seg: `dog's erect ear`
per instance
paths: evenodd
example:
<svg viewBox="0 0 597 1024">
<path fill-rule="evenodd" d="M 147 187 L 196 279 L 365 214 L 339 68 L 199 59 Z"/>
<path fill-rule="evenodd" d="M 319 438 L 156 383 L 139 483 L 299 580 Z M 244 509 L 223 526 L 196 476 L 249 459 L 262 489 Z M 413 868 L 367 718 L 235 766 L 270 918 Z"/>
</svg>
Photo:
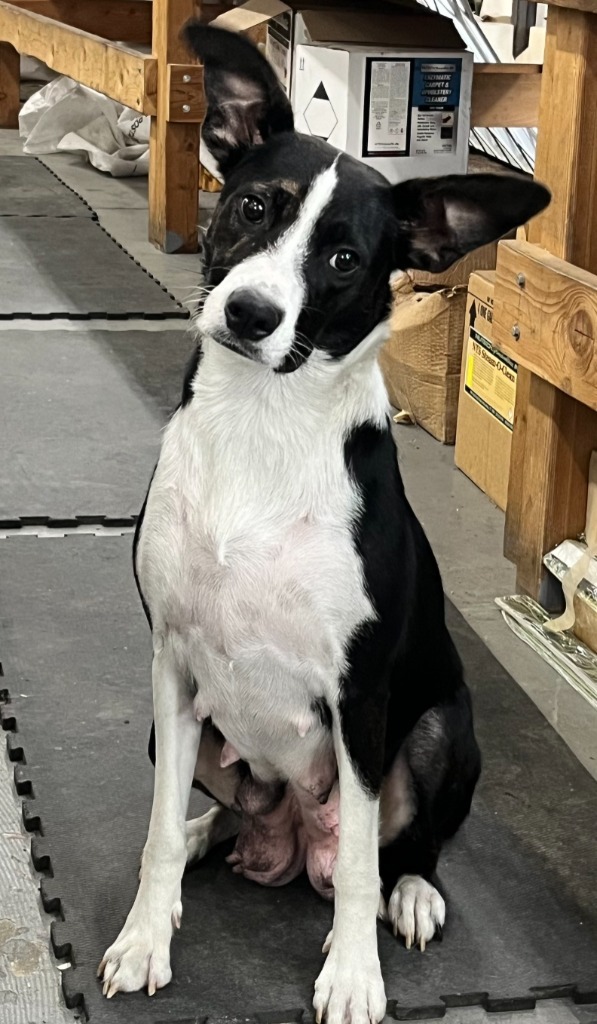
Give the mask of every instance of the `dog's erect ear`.
<svg viewBox="0 0 597 1024">
<path fill-rule="evenodd" d="M 252 43 L 236 33 L 208 26 L 194 20 L 187 23 L 182 34 L 190 49 L 204 63 L 204 85 L 208 108 L 202 128 L 202 137 L 208 149 L 217 161 L 224 176 L 249 148 L 262 143 L 273 134 L 293 130 L 293 117 L 291 105 L 272 67 Z"/>
<path fill-rule="evenodd" d="M 399 245 L 400 261 L 406 264 L 399 269 L 418 269 L 440 273 L 469 251 L 497 239 L 537 214 L 549 204 L 551 194 L 545 187 L 529 179 L 505 175 L 475 174 L 406 181 L 394 187 L 395 209 L 399 227 Z"/>
</svg>

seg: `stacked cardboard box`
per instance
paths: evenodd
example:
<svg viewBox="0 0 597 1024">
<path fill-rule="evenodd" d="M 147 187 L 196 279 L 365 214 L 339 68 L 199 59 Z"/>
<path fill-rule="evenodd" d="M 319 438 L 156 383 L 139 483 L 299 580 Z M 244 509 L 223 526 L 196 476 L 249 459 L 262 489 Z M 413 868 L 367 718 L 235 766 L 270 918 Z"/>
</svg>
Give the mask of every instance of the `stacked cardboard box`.
<svg viewBox="0 0 597 1024">
<path fill-rule="evenodd" d="M 390 337 L 379 356 L 391 402 L 396 408 L 406 410 L 415 421 L 443 443 L 454 444 L 460 384 L 463 335 L 467 303 L 467 287 L 471 272 L 479 268 L 495 267 L 498 247 L 492 243 L 473 252 L 440 275 L 416 272 L 407 277 L 398 277 L 395 285 Z"/>
<path fill-rule="evenodd" d="M 455 464 L 501 508 L 505 510 L 507 503 L 511 448 L 518 365 L 493 345 L 493 309 L 495 272 L 482 271 L 471 274 L 466 304 L 466 317 L 462 358 L 462 368 L 456 437 Z"/>
<path fill-rule="evenodd" d="M 376 168 L 391 181 L 467 171 L 473 55 L 466 52 L 453 22 L 411 0 L 389 3 L 379 0 L 365 6 L 355 0 L 283 3 L 279 0 L 252 0 L 219 16 L 214 24 L 234 30 L 253 33 L 265 26 L 265 52 L 291 97 L 298 131 L 316 136 Z"/>
</svg>

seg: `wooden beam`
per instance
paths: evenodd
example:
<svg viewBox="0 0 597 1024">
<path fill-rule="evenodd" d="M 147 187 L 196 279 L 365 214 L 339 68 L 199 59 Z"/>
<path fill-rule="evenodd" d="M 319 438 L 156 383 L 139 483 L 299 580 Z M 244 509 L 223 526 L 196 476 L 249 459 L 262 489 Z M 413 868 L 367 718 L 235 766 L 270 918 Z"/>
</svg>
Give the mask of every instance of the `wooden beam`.
<svg viewBox="0 0 597 1024">
<path fill-rule="evenodd" d="M 553 254 L 591 271 L 597 271 L 597 17 L 570 10 L 554 8 L 549 12 L 548 20 L 535 175 L 549 186 L 552 192 L 552 203 L 533 223 L 528 239 L 541 245 Z"/>
<path fill-rule="evenodd" d="M 588 469 L 592 451 L 597 447 L 597 414 L 540 378 L 526 371 L 526 376 L 531 386 L 524 412 L 526 444 L 523 449 L 523 461 L 519 460 L 519 449 L 512 449 L 507 515 L 511 529 L 506 534 L 504 551 L 517 565 L 517 589 L 544 601 L 548 599 L 548 590 L 543 584 L 545 574 L 542 562 L 543 555 L 563 539 L 578 536 L 585 527 Z M 521 384 L 526 387 L 524 375 L 519 371 L 517 389 L 517 416 Z M 516 533 L 512 528 L 515 523 L 519 527 Z"/>
<path fill-rule="evenodd" d="M 4 0 L 0 0 L 0 41 L 9 43 L 19 52 L 38 58 L 55 71 L 66 75 L 136 110 L 150 115 L 156 112 L 157 73 L 155 59 L 127 47 L 118 46 L 90 33 L 60 23 L 47 17 L 17 8 Z"/>
<path fill-rule="evenodd" d="M 535 177 L 549 185 L 553 195 L 552 205 L 529 225 L 529 239 L 553 254 L 593 273 L 597 273 L 597 21 L 596 15 L 550 6 L 543 71 Z M 590 452 L 597 447 L 597 413 L 536 374 L 522 368 L 519 372 L 504 549 L 507 556 L 517 563 L 517 587 L 539 598 L 544 577 L 543 554 L 564 538 L 576 535 L 584 526 Z M 496 289 L 496 303 L 501 303 L 500 284 Z"/>
<path fill-rule="evenodd" d="M 18 118 L 20 107 L 20 54 L 8 43 L 0 42 L 0 128 L 13 128 L 18 127 Z"/>
<path fill-rule="evenodd" d="M 584 404 L 597 410 L 597 276 L 553 256 L 544 249 L 526 242 L 506 241 L 499 244 L 496 274 L 496 297 L 493 322 L 494 340 L 499 349 L 525 367 Z"/>
<path fill-rule="evenodd" d="M 561 7 L 581 11 L 587 13 L 597 13 L 597 0 L 531 0 L 531 2 L 540 3 L 547 3 L 549 7 Z"/>
<path fill-rule="evenodd" d="M 108 40 L 116 40 L 147 45 L 151 44 L 152 33 L 151 4 L 143 0 L 76 0 L 76 4 L 70 0 L 7 0 L 12 6 L 42 15 L 82 30 L 96 34 Z"/>
<path fill-rule="evenodd" d="M 540 65 L 494 64 L 474 64 L 471 110 L 471 127 L 536 127 L 538 123 L 541 85 L 541 69 Z"/>
<path fill-rule="evenodd" d="M 168 121 L 170 103 L 169 96 L 169 65 L 189 65 L 192 60 L 180 38 L 181 27 L 195 12 L 194 0 L 153 0 L 153 51 L 158 63 L 158 105 L 157 116 L 151 123 L 149 182 L 149 238 L 156 246 L 168 253 L 197 252 L 198 246 L 199 124 Z"/>
</svg>

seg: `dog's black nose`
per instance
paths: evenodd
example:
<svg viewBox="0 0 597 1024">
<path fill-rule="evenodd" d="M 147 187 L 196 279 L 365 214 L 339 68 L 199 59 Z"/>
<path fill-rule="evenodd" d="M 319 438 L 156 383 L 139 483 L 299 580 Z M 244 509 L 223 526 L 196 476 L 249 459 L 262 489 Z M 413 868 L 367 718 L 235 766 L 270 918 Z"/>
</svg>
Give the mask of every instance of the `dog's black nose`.
<svg viewBox="0 0 597 1024">
<path fill-rule="evenodd" d="M 256 293 L 248 289 L 240 288 L 230 294 L 225 305 L 225 318 L 228 329 L 240 339 L 250 341 L 258 341 L 272 334 L 282 321 L 283 313 L 280 309 Z"/>
</svg>

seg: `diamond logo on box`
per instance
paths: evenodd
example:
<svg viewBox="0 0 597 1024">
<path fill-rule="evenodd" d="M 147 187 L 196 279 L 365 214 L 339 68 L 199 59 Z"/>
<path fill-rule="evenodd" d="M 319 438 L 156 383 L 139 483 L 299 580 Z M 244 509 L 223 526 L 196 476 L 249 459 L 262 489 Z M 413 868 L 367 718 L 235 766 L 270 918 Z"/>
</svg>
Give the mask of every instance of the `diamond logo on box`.
<svg viewBox="0 0 597 1024">
<path fill-rule="evenodd" d="M 315 91 L 304 111 L 304 118 L 309 130 L 310 134 L 327 141 L 338 123 L 338 119 L 322 80 Z"/>
</svg>

